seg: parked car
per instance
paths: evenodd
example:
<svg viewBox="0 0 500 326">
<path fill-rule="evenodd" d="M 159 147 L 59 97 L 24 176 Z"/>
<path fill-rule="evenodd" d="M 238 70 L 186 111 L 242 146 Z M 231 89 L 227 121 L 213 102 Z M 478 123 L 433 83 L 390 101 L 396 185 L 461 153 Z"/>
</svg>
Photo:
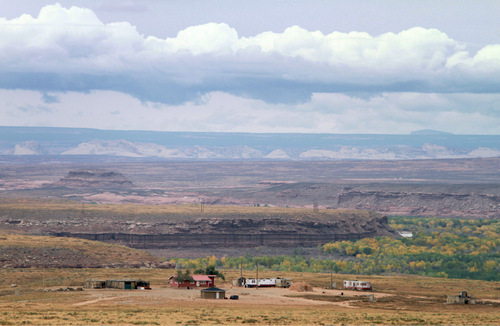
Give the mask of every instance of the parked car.
<svg viewBox="0 0 500 326">
<path fill-rule="evenodd" d="M 239 296 L 237 295 L 231 295 L 229 299 L 234 300 L 238 300 L 239 298 Z"/>
</svg>

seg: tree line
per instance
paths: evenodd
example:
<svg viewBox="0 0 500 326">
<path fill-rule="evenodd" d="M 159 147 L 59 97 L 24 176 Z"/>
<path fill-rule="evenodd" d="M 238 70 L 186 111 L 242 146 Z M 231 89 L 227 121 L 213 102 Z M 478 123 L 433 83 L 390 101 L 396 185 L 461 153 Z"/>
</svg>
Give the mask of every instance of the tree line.
<svg viewBox="0 0 500 326">
<path fill-rule="evenodd" d="M 278 271 L 315 272 L 328 272 L 332 270 L 336 273 L 373 275 L 415 274 L 434 277 L 474 279 L 500 281 L 500 221 L 485 219 L 476 220 L 443 218 L 427 218 L 400 216 L 389 218 L 390 226 L 397 230 L 408 230 L 414 234 L 411 238 L 393 238 L 387 237 L 367 238 L 356 241 L 344 241 L 327 243 L 318 247 L 318 254 L 324 258 L 304 257 L 297 249 L 297 254 L 274 256 L 255 256 L 247 255 L 239 257 L 210 257 L 191 259 L 173 258 L 179 268 L 198 269 L 210 266 L 226 269 L 237 269 L 254 270 L 257 263 L 261 268 Z"/>
</svg>

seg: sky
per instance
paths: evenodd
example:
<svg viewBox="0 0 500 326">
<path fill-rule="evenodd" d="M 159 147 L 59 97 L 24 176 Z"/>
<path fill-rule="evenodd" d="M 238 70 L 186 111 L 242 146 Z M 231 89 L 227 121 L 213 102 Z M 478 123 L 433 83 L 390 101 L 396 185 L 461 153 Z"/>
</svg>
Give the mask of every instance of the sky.
<svg viewBox="0 0 500 326">
<path fill-rule="evenodd" d="M 415 130 L 430 129 L 460 134 L 500 134 L 500 1 L 384 0 L 130 0 L 63 0 L 56 2 L 41 0 L 0 0 L 0 126 L 69 127 L 128 130 L 278 133 L 395 134 L 407 134 Z"/>
</svg>

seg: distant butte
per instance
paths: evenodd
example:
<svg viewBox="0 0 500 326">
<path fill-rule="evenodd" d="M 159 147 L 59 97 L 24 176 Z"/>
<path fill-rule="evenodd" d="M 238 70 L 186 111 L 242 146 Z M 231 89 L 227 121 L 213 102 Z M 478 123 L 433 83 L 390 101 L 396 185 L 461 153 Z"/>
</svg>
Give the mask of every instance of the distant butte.
<svg viewBox="0 0 500 326">
<path fill-rule="evenodd" d="M 71 171 L 68 174 L 53 185 L 54 186 L 72 188 L 94 188 L 117 189 L 129 188 L 135 185 L 123 175 L 117 172 L 109 171 L 98 169 L 81 169 L 83 170 Z"/>
</svg>

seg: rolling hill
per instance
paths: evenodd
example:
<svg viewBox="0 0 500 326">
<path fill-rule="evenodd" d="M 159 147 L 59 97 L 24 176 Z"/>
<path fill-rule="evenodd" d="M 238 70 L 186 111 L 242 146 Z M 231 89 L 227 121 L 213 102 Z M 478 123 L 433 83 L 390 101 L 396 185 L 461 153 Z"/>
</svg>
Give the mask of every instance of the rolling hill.
<svg viewBox="0 0 500 326">
<path fill-rule="evenodd" d="M 93 241 L 60 237 L 25 235 L 0 233 L 0 268 L 30 268 L 34 267 L 41 268 L 104 268 L 108 267 L 117 268 L 136 268 L 140 267 L 155 268 L 173 268 L 172 264 L 168 262 L 164 262 L 157 257 L 140 250 L 133 249 L 123 246 Z"/>
</svg>

